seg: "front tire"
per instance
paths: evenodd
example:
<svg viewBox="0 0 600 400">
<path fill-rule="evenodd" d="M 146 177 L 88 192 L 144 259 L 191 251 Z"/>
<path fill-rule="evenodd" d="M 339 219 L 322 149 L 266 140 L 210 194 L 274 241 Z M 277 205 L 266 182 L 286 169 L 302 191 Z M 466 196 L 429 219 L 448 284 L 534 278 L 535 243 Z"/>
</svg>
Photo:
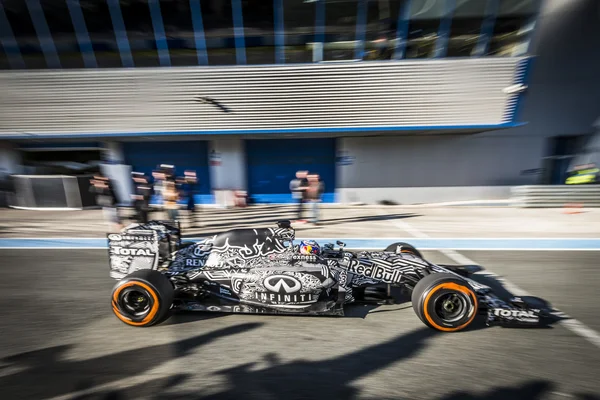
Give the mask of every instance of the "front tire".
<svg viewBox="0 0 600 400">
<path fill-rule="evenodd" d="M 439 331 L 454 332 L 467 328 L 474 320 L 478 310 L 478 303 L 477 296 L 468 283 L 452 274 L 442 273 L 434 273 L 425 277 L 418 282 L 412 293 L 412 303 L 414 311 L 424 324 Z"/>
<path fill-rule="evenodd" d="M 154 270 L 145 269 L 133 272 L 117 283 L 112 292 L 112 309 L 116 316 L 123 322 L 128 325 L 138 327 L 146 327 L 154 325 L 163 321 L 168 318 L 170 309 L 174 298 L 174 289 L 168 278 L 159 272 Z"/>
</svg>

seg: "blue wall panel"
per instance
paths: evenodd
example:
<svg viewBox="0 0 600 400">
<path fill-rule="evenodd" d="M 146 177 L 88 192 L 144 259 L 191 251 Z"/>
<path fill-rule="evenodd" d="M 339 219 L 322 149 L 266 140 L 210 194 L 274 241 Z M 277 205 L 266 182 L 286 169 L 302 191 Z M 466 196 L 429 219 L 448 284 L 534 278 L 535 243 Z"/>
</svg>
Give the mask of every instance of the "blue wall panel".
<svg viewBox="0 0 600 400">
<path fill-rule="evenodd" d="M 170 164 L 175 166 L 177 175 L 182 176 L 185 170 L 190 169 L 196 171 L 199 181 L 196 198 L 196 203 L 213 203 L 210 184 L 208 158 L 208 148 L 206 141 L 175 141 L 173 142 L 129 142 L 123 143 L 123 147 L 126 163 L 132 166 L 134 171 L 143 172 L 148 176 L 161 164 Z"/>
<path fill-rule="evenodd" d="M 286 139 L 264 140 L 246 140 L 246 154 L 248 166 L 247 170 L 248 178 L 248 191 L 253 201 L 260 203 L 289 203 L 293 201 L 289 188 L 289 184 L 298 170 L 307 170 L 312 173 L 318 173 L 325 184 L 325 193 L 322 201 L 330 203 L 334 202 L 335 184 L 335 139 L 330 137 L 325 139 Z"/>
</svg>

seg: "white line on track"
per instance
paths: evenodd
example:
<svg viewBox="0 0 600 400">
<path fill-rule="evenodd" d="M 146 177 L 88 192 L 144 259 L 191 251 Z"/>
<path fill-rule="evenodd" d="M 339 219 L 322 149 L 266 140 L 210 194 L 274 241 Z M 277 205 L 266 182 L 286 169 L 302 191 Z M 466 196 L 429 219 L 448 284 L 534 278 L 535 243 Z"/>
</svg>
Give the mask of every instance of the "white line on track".
<svg viewBox="0 0 600 400">
<path fill-rule="evenodd" d="M 560 311 L 554 314 L 565 319 L 556 322 L 575 334 L 581 336 L 600 349 L 600 334 L 596 331 L 590 328 L 581 322 Z M 488 270 L 476 272 L 477 275 L 490 277 L 501 283 L 508 291 L 517 296 L 532 296 L 531 294 L 504 278 Z M 402 220 L 390 220 L 388 221 L 398 228 L 407 232 L 417 238 L 428 239 L 432 237 L 421 231 Z M 439 251 L 458 264 L 476 265 L 477 263 L 454 250 L 448 249 L 440 249 Z M 381 209 L 378 209 L 378 214 L 383 215 Z"/>
</svg>

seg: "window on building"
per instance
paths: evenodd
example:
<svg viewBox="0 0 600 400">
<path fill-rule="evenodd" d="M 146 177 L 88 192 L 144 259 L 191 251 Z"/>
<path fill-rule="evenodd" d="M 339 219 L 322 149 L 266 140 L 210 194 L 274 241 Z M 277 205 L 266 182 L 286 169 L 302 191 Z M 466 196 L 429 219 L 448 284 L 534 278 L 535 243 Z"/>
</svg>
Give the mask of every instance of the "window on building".
<svg viewBox="0 0 600 400">
<path fill-rule="evenodd" d="M 4 1 L 2 3 L 4 10 L 25 64 L 25 68 L 32 69 L 38 69 L 47 68 L 47 65 L 29 12 L 26 2 L 22 1 Z"/>
<path fill-rule="evenodd" d="M 241 0 L 242 8 L 247 64 L 272 64 L 275 62 L 274 31 L 274 16 L 273 1 L 256 0 Z"/>
<path fill-rule="evenodd" d="M 285 59 L 285 63 L 308 63 L 313 61 L 313 51 L 315 39 L 316 3 L 303 0 L 286 0 L 282 2 L 283 4 Z"/>
<path fill-rule="evenodd" d="M 448 57 L 468 57 L 473 56 L 480 38 L 481 28 L 485 17 L 487 1 L 477 0 L 468 0 L 458 3 L 454 11 L 450 31 L 450 35 L 447 54 Z"/>
<path fill-rule="evenodd" d="M 406 58 L 426 58 L 433 57 L 439 29 L 440 23 L 446 9 L 445 0 L 414 0 L 410 3 L 408 42 L 406 48 Z"/>
<path fill-rule="evenodd" d="M 392 0 L 383 2 L 373 1 L 368 1 L 367 19 L 367 23 L 365 31 L 365 40 L 363 60 L 374 60 L 389 59 L 393 58 L 395 47 L 397 32 L 397 22 L 401 7 L 406 0 Z"/>
<path fill-rule="evenodd" d="M 540 0 L 501 0 L 488 55 L 497 56 L 516 56 L 524 54 L 533 28 L 533 18 L 536 14 L 539 8 Z"/>
<path fill-rule="evenodd" d="M 351 60 L 355 58 L 356 40 L 356 30 L 358 11 L 358 0 L 330 0 L 325 2 L 325 17 L 324 21 L 325 29 L 325 39 L 323 55 L 323 60 L 330 61 L 347 60 Z"/>
<path fill-rule="evenodd" d="M 120 6 L 135 67 L 151 67 L 160 66 L 159 57 L 156 45 L 155 34 L 152 21 L 150 7 L 147 0 L 138 0 L 134 1 L 120 0 Z"/>
<path fill-rule="evenodd" d="M 84 68 L 83 58 L 77 39 L 69 10 L 67 6 L 66 0 L 43 0 L 41 3 L 43 12 L 50 32 L 59 57 L 62 68 Z"/>
<path fill-rule="evenodd" d="M 175 66 L 183 66 L 198 65 L 198 60 L 189 0 L 159 0 L 160 7 L 172 65 Z"/>
<path fill-rule="evenodd" d="M 237 64 L 235 40 L 234 36 L 232 6 L 231 1 L 217 0 L 201 0 L 201 6 L 205 37 L 207 47 L 208 59 L 210 65 L 233 65 Z"/>
<path fill-rule="evenodd" d="M 93 46 L 98 67 L 115 68 L 123 67 L 115 35 L 113 24 L 107 2 L 94 0 L 79 0 L 80 4 L 89 36 Z"/>
</svg>

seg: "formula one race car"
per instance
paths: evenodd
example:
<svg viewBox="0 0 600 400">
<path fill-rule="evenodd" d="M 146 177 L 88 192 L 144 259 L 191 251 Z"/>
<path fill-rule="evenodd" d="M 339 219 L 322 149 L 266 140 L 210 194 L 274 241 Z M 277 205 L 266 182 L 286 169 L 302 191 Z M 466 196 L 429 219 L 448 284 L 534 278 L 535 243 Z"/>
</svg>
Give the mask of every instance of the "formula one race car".
<svg viewBox="0 0 600 400">
<path fill-rule="evenodd" d="M 390 286 L 402 287 L 410 292 L 414 311 L 424 324 L 439 331 L 458 331 L 467 328 L 479 313 L 487 314 L 487 323 L 539 325 L 542 310 L 530 308 L 518 297 L 505 302 L 493 294 L 490 288 L 469 278 L 470 270 L 467 266 L 446 266 L 433 264 L 425 260 L 417 249 L 406 243 L 394 243 L 383 251 L 346 252 L 343 243 L 338 241 L 338 250 L 330 243 L 321 248 L 315 241 L 304 241 L 299 245 L 294 245 L 295 233 L 289 221 L 279 221 L 277 228 L 233 229 L 196 243 L 182 242 L 180 225 L 175 222 L 153 221 L 149 223 L 131 225 L 118 234 L 108 234 L 110 275 L 118 281 L 112 292 L 112 307 L 116 316 L 127 325 L 143 327 L 161 323 L 175 310 L 311 315 L 344 315 L 344 305 L 365 299 L 365 288 L 382 287 L 389 301 Z"/>
</svg>

